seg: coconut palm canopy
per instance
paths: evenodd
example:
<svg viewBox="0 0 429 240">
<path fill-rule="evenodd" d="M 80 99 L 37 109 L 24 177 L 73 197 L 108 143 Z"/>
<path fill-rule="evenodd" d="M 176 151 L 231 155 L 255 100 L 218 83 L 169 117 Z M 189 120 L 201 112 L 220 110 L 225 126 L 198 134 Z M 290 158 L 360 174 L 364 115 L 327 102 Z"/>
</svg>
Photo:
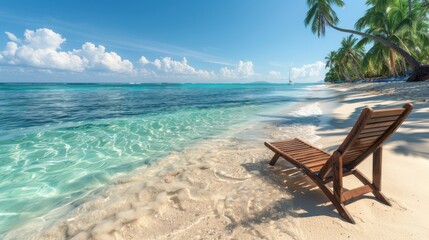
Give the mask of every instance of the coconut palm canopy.
<svg viewBox="0 0 429 240">
<path fill-rule="evenodd" d="M 327 26 L 332 27 L 336 30 L 353 34 L 343 40 L 338 50 L 330 52 L 326 58 L 329 70 L 325 77 L 325 81 L 350 81 L 379 76 L 403 76 L 409 69 L 414 71 L 408 81 L 417 81 L 429 79 L 429 67 L 421 63 L 429 61 L 429 52 L 427 47 L 429 43 L 429 21 L 428 17 L 429 1 L 409 0 L 367 0 L 368 11 L 355 23 L 355 29 L 344 29 L 337 26 L 339 20 L 332 6 L 344 7 L 344 2 L 340 0 L 307 0 L 309 9 L 304 22 L 306 26 L 311 26 L 311 31 L 321 38 L 325 35 Z"/>
</svg>

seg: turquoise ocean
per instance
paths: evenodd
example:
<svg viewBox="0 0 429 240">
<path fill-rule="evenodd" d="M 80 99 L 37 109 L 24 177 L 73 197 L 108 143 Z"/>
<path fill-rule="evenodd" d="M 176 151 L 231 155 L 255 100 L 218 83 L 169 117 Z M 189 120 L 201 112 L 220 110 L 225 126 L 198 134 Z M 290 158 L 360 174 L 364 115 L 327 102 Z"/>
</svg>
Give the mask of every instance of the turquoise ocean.
<svg viewBox="0 0 429 240">
<path fill-rule="evenodd" d="M 140 167 L 159 161 L 173 151 L 180 151 L 197 142 L 231 130 L 236 126 L 246 122 L 270 109 L 305 101 L 310 84 L 116 84 L 0 84 L 0 236 L 32 220 L 42 217 L 57 208 L 78 204 L 89 193 L 108 184 Z"/>
</svg>

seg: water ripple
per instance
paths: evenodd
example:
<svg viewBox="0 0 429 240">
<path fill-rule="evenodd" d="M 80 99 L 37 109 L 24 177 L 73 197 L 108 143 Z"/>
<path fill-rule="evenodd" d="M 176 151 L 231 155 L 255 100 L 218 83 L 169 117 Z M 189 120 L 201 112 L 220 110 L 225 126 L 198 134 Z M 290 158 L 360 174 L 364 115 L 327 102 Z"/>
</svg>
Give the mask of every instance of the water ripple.
<svg viewBox="0 0 429 240">
<path fill-rule="evenodd" d="M 8 85 L 0 84 L 0 129 L 2 133 L 0 142 L 0 234 L 21 224 L 26 220 L 42 216 L 51 210 L 67 204 L 71 204 L 93 190 L 110 182 L 114 178 L 151 162 L 173 151 L 180 151 L 187 145 L 199 140 L 227 130 L 233 125 L 244 122 L 258 112 L 272 104 L 285 104 L 298 95 L 290 91 L 297 88 L 277 85 L 260 85 L 256 86 L 240 85 L 171 85 L 164 86 L 88 85 Z"/>
</svg>

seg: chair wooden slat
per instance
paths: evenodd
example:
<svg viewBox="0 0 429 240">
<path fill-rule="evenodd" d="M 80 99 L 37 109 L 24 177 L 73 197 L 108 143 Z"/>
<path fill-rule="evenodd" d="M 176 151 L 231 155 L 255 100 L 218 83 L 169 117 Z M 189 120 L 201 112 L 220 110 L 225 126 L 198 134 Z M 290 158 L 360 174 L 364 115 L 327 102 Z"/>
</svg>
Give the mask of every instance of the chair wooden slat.
<svg viewBox="0 0 429 240">
<path fill-rule="evenodd" d="M 364 133 L 376 132 L 381 131 L 385 131 L 390 127 L 388 126 L 383 126 L 385 127 L 371 128 L 365 128 L 361 131 L 362 135 Z"/>
<path fill-rule="evenodd" d="M 384 131 L 380 131 L 365 133 L 361 133 L 358 138 L 359 139 L 361 139 L 369 137 L 380 136 L 385 133 L 385 129 Z"/>
<path fill-rule="evenodd" d="M 358 142 L 362 142 L 360 143 L 367 142 L 372 142 L 378 139 L 382 134 L 381 135 L 371 136 L 361 137 L 363 136 L 359 135 L 358 136 L 356 140 Z"/>
<path fill-rule="evenodd" d="M 315 158 L 302 160 L 300 160 L 300 162 L 307 166 L 307 164 L 315 162 L 326 161 L 326 157 L 319 157 Z"/>
<path fill-rule="evenodd" d="M 279 146 L 273 145 L 280 149 L 283 149 L 289 151 L 306 151 L 310 149 L 311 149 L 311 148 L 307 146 L 297 147 L 289 147 Z"/>
<path fill-rule="evenodd" d="M 307 151 L 305 152 L 293 154 L 292 155 L 297 158 L 306 157 L 317 156 L 324 155 L 324 154 L 320 152 L 311 151 Z"/>
<path fill-rule="evenodd" d="M 368 122 L 368 124 L 384 122 L 395 121 L 397 120 L 399 116 L 390 116 L 386 117 L 378 117 L 376 118 L 372 117 Z"/>
<path fill-rule="evenodd" d="M 373 112 L 372 117 L 376 118 L 379 117 L 397 116 L 401 115 L 405 110 L 405 108 L 389 108 L 391 109 L 375 110 Z"/>
<path fill-rule="evenodd" d="M 394 108 L 390 109 L 378 110 L 373 111 L 373 113 L 372 117 L 375 118 L 381 117 L 394 116 L 398 116 L 402 114 L 406 110 L 403 108 Z"/>
<path fill-rule="evenodd" d="M 374 123 L 366 125 L 367 126 L 363 129 L 377 128 L 380 127 L 390 126 L 396 122 L 397 121 L 388 121 L 386 122 Z"/>
<path fill-rule="evenodd" d="M 303 156 L 295 158 L 300 161 L 308 161 L 316 159 L 325 159 L 327 156 L 323 154 L 316 154 L 318 155 L 307 156 Z"/>
</svg>

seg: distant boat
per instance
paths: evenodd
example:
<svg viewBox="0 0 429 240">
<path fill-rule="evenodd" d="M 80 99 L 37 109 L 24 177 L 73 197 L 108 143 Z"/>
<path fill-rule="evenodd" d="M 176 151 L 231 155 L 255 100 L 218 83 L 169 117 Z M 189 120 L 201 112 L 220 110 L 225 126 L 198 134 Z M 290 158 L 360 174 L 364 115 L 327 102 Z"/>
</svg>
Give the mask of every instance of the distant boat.
<svg viewBox="0 0 429 240">
<path fill-rule="evenodd" d="M 288 85 L 292 85 L 293 83 L 291 79 L 291 72 L 290 74 L 291 70 L 290 72 L 291 68 L 289 68 L 289 78 L 288 82 L 289 80 Z"/>
</svg>

